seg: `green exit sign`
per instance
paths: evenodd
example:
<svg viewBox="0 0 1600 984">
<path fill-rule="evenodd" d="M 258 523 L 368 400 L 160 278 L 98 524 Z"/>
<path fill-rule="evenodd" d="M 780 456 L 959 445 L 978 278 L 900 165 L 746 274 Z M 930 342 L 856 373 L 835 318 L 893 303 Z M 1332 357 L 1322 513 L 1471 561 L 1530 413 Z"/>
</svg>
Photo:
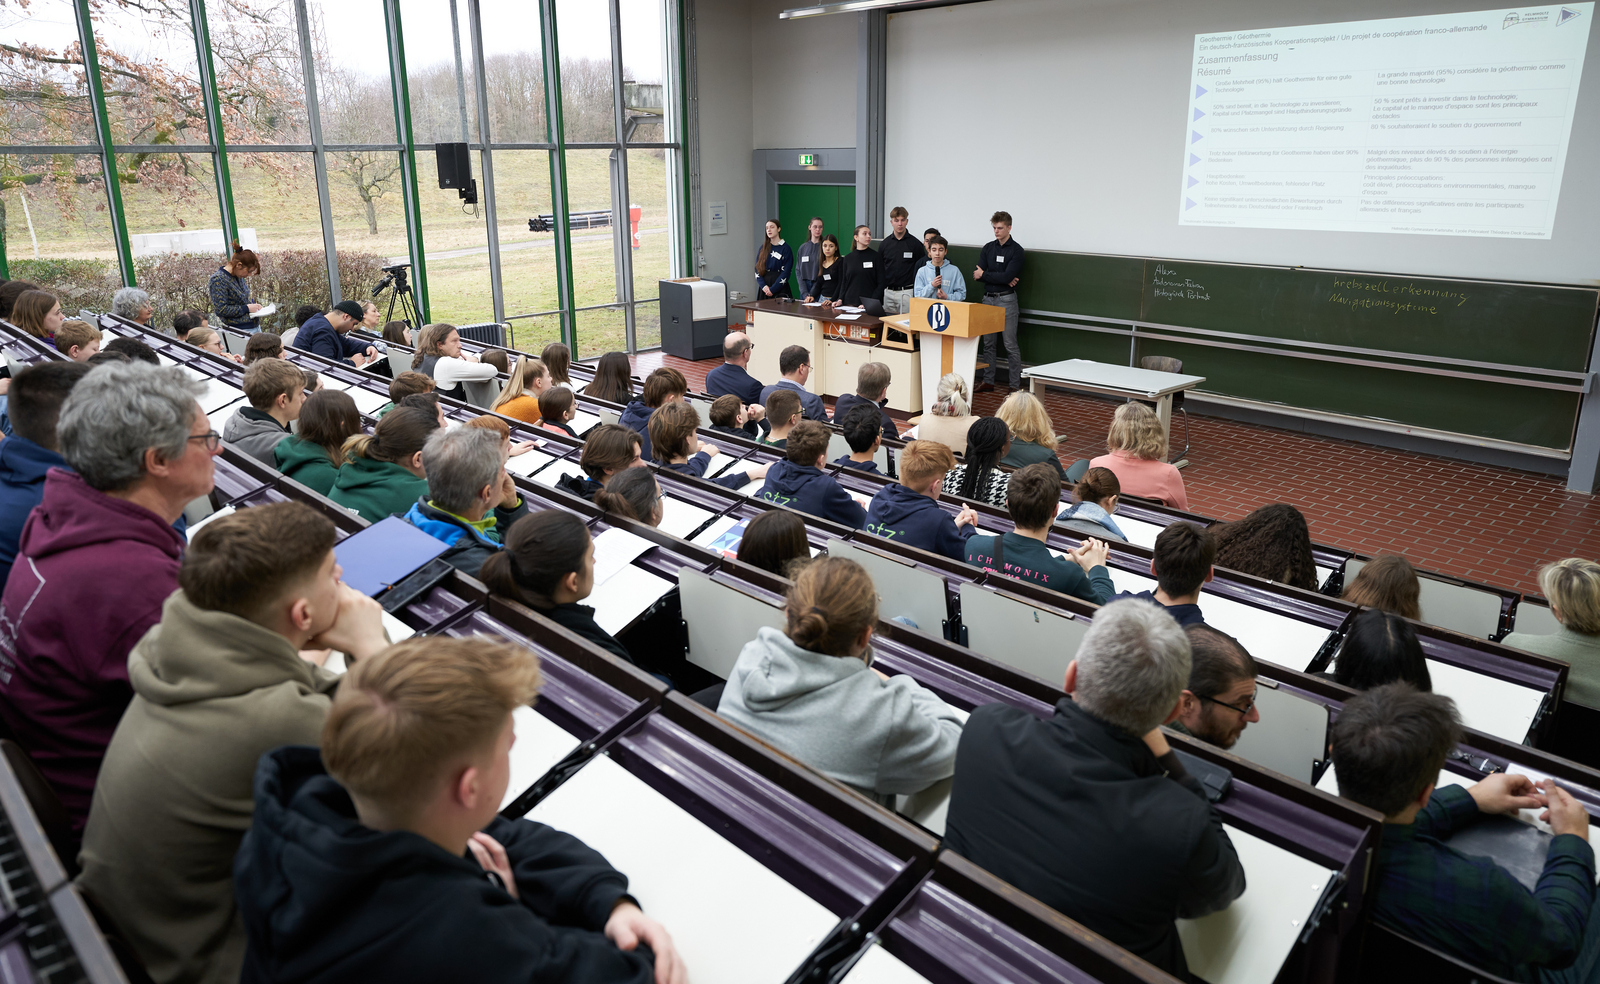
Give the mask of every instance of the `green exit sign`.
<svg viewBox="0 0 1600 984">
<path fill-rule="evenodd" d="M 815 166 L 815 154 L 799 154 L 799 166 Z"/>
</svg>

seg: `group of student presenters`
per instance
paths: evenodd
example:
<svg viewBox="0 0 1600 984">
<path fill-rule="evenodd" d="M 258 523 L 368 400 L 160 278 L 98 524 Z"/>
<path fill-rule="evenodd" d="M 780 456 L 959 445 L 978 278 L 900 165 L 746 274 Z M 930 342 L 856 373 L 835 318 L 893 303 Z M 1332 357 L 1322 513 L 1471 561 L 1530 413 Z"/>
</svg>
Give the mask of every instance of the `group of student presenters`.
<svg viewBox="0 0 1600 984">
<path fill-rule="evenodd" d="M 594 542 L 581 518 L 559 509 L 529 510 L 505 466 L 523 450 L 499 415 L 447 423 L 436 395 L 467 379 L 438 374 L 463 356 L 451 325 L 424 328 L 414 371 L 399 374 L 371 435 L 345 393 L 306 390 L 301 370 L 271 355 L 245 367 L 246 402 L 219 435 L 196 403 L 199 383 L 126 345 L 115 360 L 47 363 L 17 372 L 8 392 L 15 433 L 0 443 L 0 491 L 9 507 L 32 495 L 25 523 L 0 526 L 10 568 L 0 600 L 0 720 L 58 792 L 82 841 L 78 880 L 156 981 L 564 981 L 680 984 L 690 978 L 670 934 L 628 894 L 629 878 L 576 838 L 538 823 L 496 817 L 509 783 L 513 712 L 539 693 L 537 657 L 508 643 L 420 636 L 391 646 L 378 604 L 341 583 L 332 521 L 299 502 L 242 508 L 185 538 L 183 507 L 212 488 L 212 459 L 224 441 L 313 487 L 371 522 L 395 515 L 447 543 L 446 560 L 600 647 L 669 679 L 682 665 L 631 649 L 594 620 Z M 869 471 L 896 423 L 883 408 L 889 368 L 869 363 L 832 411 L 803 389 L 810 353 L 785 349 L 775 384 L 749 379 L 749 338 L 732 332 L 708 383 L 713 429 L 766 442 L 782 459 L 714 479 L 779 506 L 747 524 L 736 556 L 790 580 L 782 624 L 747 641 L 727 682 L 694 694 L 731 722 L 881 805 L 953 777 L 944 846 L 1181 980 L 1189 975 L 1175 922 L 1225 909 L 1249 887 L 1220 815 L 1165 741 L 1163 726 L 1227 749 L 1257 720 L 1255 658 L 1204 618 L 1202 589 L 1232 550 L 1270 559 L 1275 580 L 1309 577 L 1304 517 L 1280 503 L 1214 528 L 1174 522 L 1154 542 L 1154 591 L 1117 594 L 1105 565 L 1124 479 L 1138 483 L 1154 415 L 1137 403 L 1118 410 L 1106 459 L 1095 459 L 1063 510 L 1061 462 L 1037 460 L 1003 471 L 1015 444 L 1034 446 L 1029 393 L 1012 393 L 1000 416 L 966 419 L 953 446 L 924 435 L 896 453 L 896 479 L 863 504 L 827 467 L 831 422 L 852 448 L 837 464 Z M 1584 808 L 1555 783 L 1499 773 L 1472 787 L 1433 788 L 1461 729 L 1452 701 L 1432 693 L 1415 633 L 1416 573 L 1398 556 L 1368 563 L 1345 594 L 1364 606 L 1331 674 L 1356 689 L 1332 728 L 1331 758 L 1342 794 L 1387 818 L 1369 896 L 1374 917 L 1497 974 L 1547 982 L 1594 981 L 1600 958 L 1593 855 Z M 1063 696 L 1047 719 L 1001 704 L 957 709 L 915 681 L 874 667 L 872 637 L 883 611 L 869 573 L 849 559 L 810 555 L 804 516 L 818 516 L 1101 605 L 1064 677 Z M 648 465 L 703 478 L 716 449 L 700 440 L 683 374 L 657 368 L 635 393 L 625 357 L 612 353 L 584 392 L 626 406 L 619 421 L 589 430 L 567 492 L 646 525 L 661 522 L 663 491 Z M 1444 842 L 1479 816 L 1539 809 L 1555 833 L 1536 889 Z M 514 363 L 499 411 L 569 435 L 573 392 L 563 348 Z M 1571 636 L 1600 636 L 1600 565 L 1569 559 L 1540 574 Z M 982 536 L 969 506 L 952 515 L 937 503 L 945 493 L 1005 508 L 1015 530 Z M 1058 524 L 1086 535 L 1061 555 L 1045 542 Z M 25 489 L 6 468 L 23 459 L 43 464 Z M 99 584 L 94 618 L 84 618 L 82 585 Z M 940 398 L 968 410 L 959 379 Z M 346 673 L 324 667 L 329 651 L 344 653 Z"/>
</svg>

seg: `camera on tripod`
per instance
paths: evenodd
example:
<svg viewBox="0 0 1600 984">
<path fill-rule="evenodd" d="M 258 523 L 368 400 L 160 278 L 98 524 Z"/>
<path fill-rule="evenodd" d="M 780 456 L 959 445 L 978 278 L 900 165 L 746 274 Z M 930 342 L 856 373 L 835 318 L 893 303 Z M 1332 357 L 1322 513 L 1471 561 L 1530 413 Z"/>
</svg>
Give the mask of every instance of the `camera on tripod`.
<svg viewBox="0 0 1600 984">
<path fill-rule="evenodd" d="M 401 317 L 408 329 L 418 327 L 420 323 L 411 297 L 412 291 L 407 279 L 410 262 L 381 267 L 385 274 L 373 288 L 371 293 L 374 298 L 393 285 L 393 292 L 390 297 L 388 311 L 384 319 L 386 323 L 393 320 L 396 306 L 400 307 Z"/>
</svg>

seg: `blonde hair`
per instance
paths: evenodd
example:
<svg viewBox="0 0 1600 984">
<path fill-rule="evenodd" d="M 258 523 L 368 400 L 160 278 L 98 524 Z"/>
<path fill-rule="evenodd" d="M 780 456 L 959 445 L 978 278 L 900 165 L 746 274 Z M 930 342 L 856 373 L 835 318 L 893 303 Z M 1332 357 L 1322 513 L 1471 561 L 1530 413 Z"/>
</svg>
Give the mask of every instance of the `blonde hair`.
<svg viewBox="0 0 1600 984">
<path fill-rule="evenodd" d="M 931 409 L 932 416 L 961 417 L 970 416 L 970 397 L 966 381 L 958 373 L 950 373 L 943 376 L 938 382 L 935 401 Z"/>
<path fill-rule="evenodd" d="M 877 593 L 871 577 L 860 565 L 849 559 L 823 556 L 807 564 L 795 574 L 794 583 L 788 594 L 786 608 L 786 633 L 793 642 L 806 650 L 839 657 L 849 657 L 864 628 L 876 624 L 878 616 Z"/>
<path fill-rule="evenodd" d="M 184 336 L 183 341 L 197 347 L 202 347 L 218 336 L 218 331 L 205 327 L 197 327 L 192 329 Z"/>
<path fill-rule="evenodd" d="M 1571 631 L 1586 635 L 1600 635 L 1600 564 L 1583 558 L 1566 558 L 1544 566 L 1539 573 L 1539 586 L 1553 607 L 1559 614 L 1559 622 Z"/>
<path fill-rule="evenodd" d="M 1150 460 L 1161 460 L 1166 454 L 1166 440 L 1158 417 L 1155 412 L 1143 403 L 1131 401 L 1123 404 L 1117 408 L 1108 432 L 1107 451 L 1124 451 L 1138 458 Z"/>
<path fill-rule="evenodd" d="M 450 770 L 492 747 L 515 708 L 533 703 L 542 682 L 536 654 L 515 645 L 478 638 L 452 639 L 434 635 L 407 640 L 359 662 L 344 676 L 324 725 L 321 742 L 326 770 L 352 793 L 406 817 L 425 805 Z"/>
<path fill-rule="evenodd" d="M 899 469 L 901 482 L 909 488 L 923 489 L 933 478 L 946 474 L 956 466 L 953 453 L 947 445 L 932 440 L 917 440 L 908 443 L 900 454 Z"/>
<path fill-rule="evenodd" d="M 1007 424 L 1013 439 L 1031 442 L 1052 450 L 1056 448 L 1058 441 L 1042 402 L 1026 390 L 1018 390 L 1009 395 L 1001 405 L 996 415 Z"/>
<path fill-rule="evenodd" d="M 507 403 L 528 393 L 527 379 L 536 379 L 548 373 L 542 360 L 529 356 L 522 356 L 510 371 L 508 381 L 490 409 L 497 410 Z"/>
</svg>

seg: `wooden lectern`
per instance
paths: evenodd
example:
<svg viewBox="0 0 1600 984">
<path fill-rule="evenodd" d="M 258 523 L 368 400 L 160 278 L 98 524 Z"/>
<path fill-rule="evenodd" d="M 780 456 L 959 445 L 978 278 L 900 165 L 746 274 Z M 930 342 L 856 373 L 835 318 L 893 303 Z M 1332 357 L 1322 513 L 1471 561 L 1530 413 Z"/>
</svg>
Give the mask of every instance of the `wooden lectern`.
<svg viewBox="0 0 1600 984">
<path fill-rule="evenodd" d="M 902 319 L 885 319 L 888 324 L 914 332 L 920 335 L 923 412 L 928 412 L 936 398 L 939 380 L 948 373 L 957 372 L 967 381 L 969 389 L 974 386 L 978 344 L 981 336 L 1004 331 L 1004 307 L 978 303 L 915 297 L 911 299 L 910 315 Z"/>
</svg>

